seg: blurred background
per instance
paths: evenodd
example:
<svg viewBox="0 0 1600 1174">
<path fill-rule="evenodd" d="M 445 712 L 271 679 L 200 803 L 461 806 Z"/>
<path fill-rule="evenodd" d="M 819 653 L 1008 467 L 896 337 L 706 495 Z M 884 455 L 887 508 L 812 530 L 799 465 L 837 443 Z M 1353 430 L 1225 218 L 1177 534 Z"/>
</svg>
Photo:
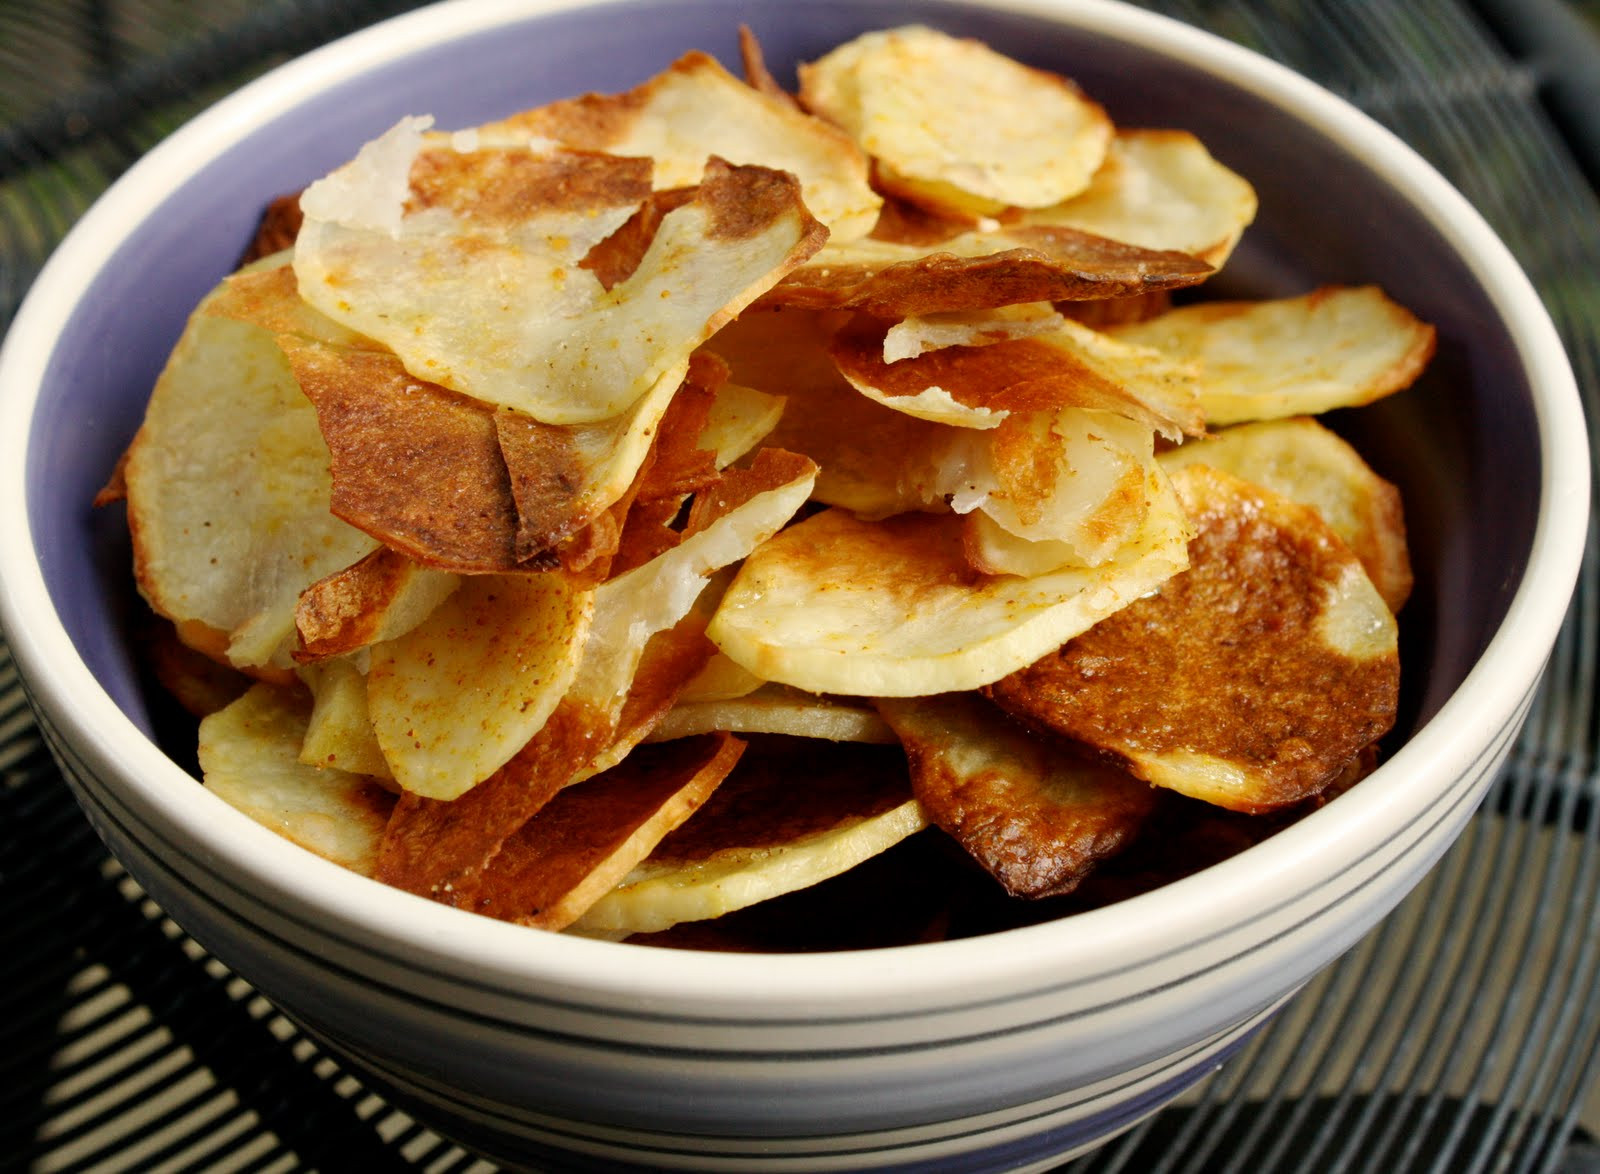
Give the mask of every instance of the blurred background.
<svg viewBox="0 0 1600 1174">
<path fill-rule="evenodd" d="M 1467 834 L 1411 899 L 1328 974 L 1313 982 L 1244 1053 L 1172 1108 L 1069 1169 L 1075 1174 L 1530 1171 L 1600 1174 L 1600 817 L 1595 682 L 1600 630 L 1600 566 L 1592 538 L 1579 590 L 1544 686 L 1510 764 Z M 0 632 L 0 1169 L 47 1171 L 491 1171 L 364 1086 L 161 914 L 104 853 L 59 780 L 30 719 Z M 1143 4 L 1273 56 L 1350 99 L 1410 141 L 1476 203 L 1528 269 L 1563 334 L 1594 420 L 1600 384 L 1600 0 L 1142 0 Z M 51 250 L 99 193 L 150 146 L 218 98 L 287 58 L 414 5 L 382 0 L 0 0 L 0 330 L 6 325 Z"/>
</svg>

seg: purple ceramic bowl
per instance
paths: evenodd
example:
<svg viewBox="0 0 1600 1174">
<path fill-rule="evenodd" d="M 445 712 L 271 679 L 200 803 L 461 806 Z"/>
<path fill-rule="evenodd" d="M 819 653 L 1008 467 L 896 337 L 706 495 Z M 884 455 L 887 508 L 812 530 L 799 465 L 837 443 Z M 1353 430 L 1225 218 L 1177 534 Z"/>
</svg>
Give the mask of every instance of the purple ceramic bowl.
<svg viewBox="0 0 1600 1174">
<path fill-rule="evenodd" d="M 1108 0 L 992 3 L 690 0 L 596 4 L 458 0 L 389 22 L 286 65 L 208 111 L 143 160 L 87 214 L 40 277 L 0 353 L 0 619 L 41 722 L 88 816 L 129 871 L 185 929 L 359 1070 L 443 1128 L 496 1157 L 563 1168 L 994 1170 L 1045 1166 L 1104 1140 L 1181 1092 L 1395 905 L 1453 839 L 1491 781 L 1523 718 L 1573 585 L 1584 538 L 1589 476 L 1581 410 L 1558 339 L 1524 276 L 1474 211 L 1425 163 L 1363 115 L 1284 69 L 1194 30 Z M 1439 329 L 1439 356 L 1418 387 L 1339 423 L 1404 492 L 1419 583 L 1402 619 L 1405 699 L 1385 765 L 1356 789 L 1260 846 L 1191 878 L 1104 910 L 963 942 L 785 958 L 671 952 L 539 933 L 434 905 L 313 859 L 211 797 L 159 744 L 127 623 L 136 603 L 120 521 L 88 506 L 138 424 L 150 386 L 191 307 L 234 264 L 266 200 L 319 176 L 406 113 L 432 113 L 441 127 L 468 125 L 577 91 L 626 89 L 696 47 L 735 62 L 735 27 L 751 23 L 779 74 L 862 31 L 916 20 L 980 38 L 1020 59 L 1071 75 L 1123 125 L 1184 126 L 1257 186 L 1262 211 L 1219 284 L 1231 294 L 1294 294 L 1325 282 L 1375 282 Z"/>
</svg>

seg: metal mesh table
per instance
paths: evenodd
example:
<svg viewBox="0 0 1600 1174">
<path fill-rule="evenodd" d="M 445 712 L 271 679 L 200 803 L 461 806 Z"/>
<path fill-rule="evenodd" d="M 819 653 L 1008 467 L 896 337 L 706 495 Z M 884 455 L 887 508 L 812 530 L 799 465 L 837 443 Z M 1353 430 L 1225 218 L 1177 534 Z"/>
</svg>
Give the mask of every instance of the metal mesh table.
<svg viewBox="0 0 1600 1174">
<path fill-rule="evenodd" d="M 1600 645 L 1600 547 L 1592 533 L 1578 592 L 1538 700 L 1507 768 L 1459 843 L 1388 921 L 1302 993 L 1241 1055 L 1177 1105 L 1068 1169 L 1075 1174 L 1208 1174 L 1214 1172 L 1600 1171 L 1589 1132 L 1600 1120 L 1600 816 L 1595 673 Z M 73 1171 L 491 1170 L 363 1087 L 163 915 L 103 851 L 45 754 L 0 641 L 0 1168 Z M 1580 8 L 1546 0 L 1157 0 L 1152 6 L 1265 52 L 1348 97 L 1414 144 L 1480 208 L 1529 270 L 1567 342 L 1591 415 L 1600 397 L 1600 51 Z M 134 159 L 195 111 L 278 61 L 410 5 L 358 0 L 67 0 L 0 0 L 0 326 L 9 320 L 44 257 L 93 198 Z"/>
</svg>

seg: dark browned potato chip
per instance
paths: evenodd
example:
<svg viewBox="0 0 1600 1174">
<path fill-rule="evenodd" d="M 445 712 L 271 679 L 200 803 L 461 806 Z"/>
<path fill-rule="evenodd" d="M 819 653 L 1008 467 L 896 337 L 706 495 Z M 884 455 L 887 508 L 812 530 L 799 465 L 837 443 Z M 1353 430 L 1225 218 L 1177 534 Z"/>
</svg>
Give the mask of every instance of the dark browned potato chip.
<svg viewBox="0 0 1600 1174">
<path fill-rule="evenodd" d="M 639 748 L 610 770 L 561 792 L 511 837 L 486 869 L 473 909 L 477 912 L 545 929 L 563 929 L 621 880 L 666 835 L 696 811 L 736 764 L 745 744 L 724 732 Z"/>
<path fill-rule="evenodd" d="M 1155 805 L 1155 789 L 1120 770 L 1071 753 L 1047 735 L 1030 733 L 975 693 L 953 693 L 927 697 L 877 700 L 879 712 L 900 738 L 910 765 L 913 792 L 930 820 L 948 833 L 1014 896 L 1043 897 L 1071 891 L 1100 859 L 1116 853 L 1133 837 Z"/>
<path fill-rule="evenodd" d="M 1149 781 L 1230 809 L 1257 814 L 1288 806 L 1315 795 L 1338 777 L 1353 757 L 1387 731 L 1395 718 L 1399 673 L 1394 619 L 1354 555 L 1314 511 L 1207 466 L 1178 470 L 1173 479 L 1197 532 L 1189 544 L 1190 568 L 1030 666 L 988 687 L 989 695 L 1008 711 L 1116 757 Z"/>
</svg>

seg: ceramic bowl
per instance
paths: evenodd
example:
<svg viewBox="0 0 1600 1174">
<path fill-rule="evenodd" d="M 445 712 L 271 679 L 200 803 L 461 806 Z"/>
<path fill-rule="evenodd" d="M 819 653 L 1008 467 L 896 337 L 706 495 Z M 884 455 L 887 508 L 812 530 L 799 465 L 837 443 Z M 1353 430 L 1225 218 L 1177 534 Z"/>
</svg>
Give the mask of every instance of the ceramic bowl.
<svg viewBox="0 0 1600 1174">
<path fill-rule="evenodd" d="M 530 0 L 458 0 L 385 23 L 282 67 L 206 112 L 138 164 L 83 219 L 36 282 L 0 358 L 0 620 L 44 730 L 86 812 L 115 855 L 181 926 L 378 1086 L 485 1153 L 540 1168 L 981 1170 L 1042 1167 L 1110 1138 L 1212 1070 L 1303 983 L 1357 940 L 1421 878 L 1479 803 L 1525 714 L 1575 580 L 1588 504 L 1586 433 L 1562 346 L 1524 276 L 1473 209 L 1418 157 L 1357 111 L 1285 69 L 1186 26 L 1104 0 L 967 4 L 915 0 L 753 4 L 746 0 L 585 4 Z M 266 199 L 312 180 L 408 112 L 459 127 L 577 91 L 626 89 L 693 47 L 734 60 L 735 27 L 751 22 L 780 74 L 862 30 L 921 20 L 1073 76 L 1124 125 L 1186 126 L 1259 189 L 1262 212 L 1224 276 L 1226 291 L 1268 297 L 1331 282 L 1376 282 L 1439 329 L 1439 355 L 1421 385 L 1343 423 L 1406 498 L 1419 585 L 1403 616 L 1404 702 L 1385 765 L 1347 795 L 1227 863 L 1110 908 L 969 940 L 877 950 L 777 957 L 668 951 L 547 935 L 430 904 L 313 859 L 212 798 L 157 742 L 127 623 L 135 603 L 119 520 L 88 505 L 136 427 L 151 383 L 193 303 L 234 263 Z"/>
</svg>

